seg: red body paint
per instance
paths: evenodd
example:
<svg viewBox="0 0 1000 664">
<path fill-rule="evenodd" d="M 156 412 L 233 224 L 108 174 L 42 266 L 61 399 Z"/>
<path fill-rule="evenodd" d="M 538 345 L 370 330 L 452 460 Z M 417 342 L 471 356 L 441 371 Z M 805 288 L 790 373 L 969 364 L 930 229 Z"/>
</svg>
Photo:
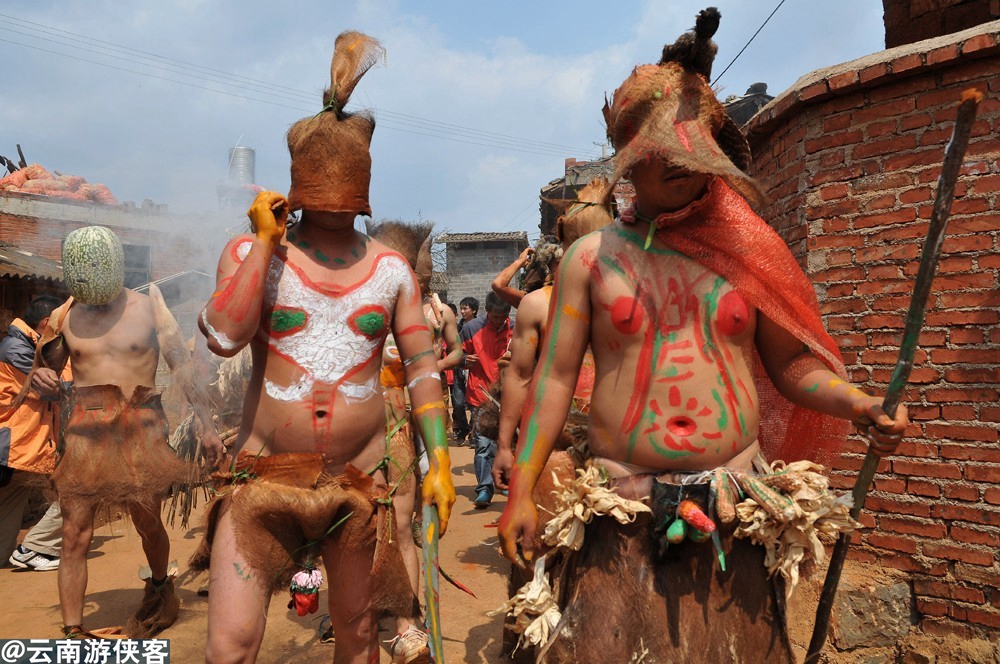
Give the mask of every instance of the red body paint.
<svg viewBox="0 0 1000 664">
<path fill-rule="evenodd" d="M 722 297 L 718 304 L 716 326 L 720 333 L 729 336 L 736 336 L 743 332 L 749 324 L 750 318 L 750 313 L 747 305 L 741 296 L 734 289 Z"/>
</svg>

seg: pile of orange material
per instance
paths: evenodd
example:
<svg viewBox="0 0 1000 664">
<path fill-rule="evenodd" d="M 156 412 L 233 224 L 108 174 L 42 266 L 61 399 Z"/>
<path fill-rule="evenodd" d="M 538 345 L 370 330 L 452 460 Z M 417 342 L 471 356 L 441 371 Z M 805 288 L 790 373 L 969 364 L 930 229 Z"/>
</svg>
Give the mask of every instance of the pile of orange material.
<svg viewBox="0 0 1000 664">
<path fill-rule="evenodd" d="M 88 184 L 84 177 L 56 174 L 37 164 L 31 164 L 8 175 L 0 180 L 0 191 L 11 191 L 41 195 L 64 199 L 91 202 L 106 205 L 119 205 L 118 201 L 104 184 Z"/>
</svg>

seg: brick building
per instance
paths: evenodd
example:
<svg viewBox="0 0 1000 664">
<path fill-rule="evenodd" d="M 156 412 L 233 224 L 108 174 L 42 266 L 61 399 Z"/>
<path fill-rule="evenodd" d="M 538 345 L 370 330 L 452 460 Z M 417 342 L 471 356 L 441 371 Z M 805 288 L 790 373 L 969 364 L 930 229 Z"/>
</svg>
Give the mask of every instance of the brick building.
<svg viewBox="0 0 1000 664">
<path fill-rule="evenodd" d="M 164 207 L 147 202 L 138 208 L 133 205 L 108 206 L 16 192 L 0 192 L 0 246 L 16 247 L 17 253 L 0 251 L 8 259 L 0 258 L 0 329 L 5 329 L 12 318 L 20 314 L 31 297 L 44 292 L 66 295 L 61 283 L 61 250 L 63 238 L 74 229 L 89 225 L 101 225 L 112 229 L 122 241 L 125 252 L 126 287 L 135 288 L 151 281 L 162 280 L 184 273 L 184 279 L 173 278 L 166 282 L 163 290 L 178 320 L 188 332 L 194 329 L 194 302 L 200 299 L 203 305 L 214 284 L 214 267 L 225 238 L 224 222 L 218 218 L 170 215 Z M 18 257 L 20 266 L 15 270 L 12 265 Z M 180 284 L 186 287 L 183 292 L 175 286 Z"/>
<path fill-rule="evenodd" d="M 446 264 L 445 277 L 436 289 L 442 300 L 457 303 L 464 297 L 471 296 L 483 303 L 487 294 L 491 289 L 491 283 L 498 273 L 513 262 L 528 245 L 528 237 L 525 231 L 493 233 L 448 233 L 438 236 L 434 242 L 446 245 Z"/>
<path fill-rule="evenodd" d="M 862 519 L 866 528 L 856 540 L 851 555 L 857 562 L 905 571 L 917 625 L 927 634 L 998 639 L 1000 635 L 1000 325 L 1000 41 L 1000 20 L 963 31 L 898 47 L 806 75 L 761 111 L 746 127 L 755 158 L 754 173 L 769 190 L 771 202 L 763 214 L 785 238 L 818 289 L 825 323 L 841 346 L 853 381 L 883 394 L 894 364 L 944 153 L 962 90 L 973 87 L 985 93 L 959 180 L 946 239 L 906 397 L 913 423 L 897 454 L 882 462 Z M 835 465 L 831 483 L 843 489 L 852 486 L 866 446 L 858 438 Z M 886 22 L 890 21 L 890 5 L 909 4 L 886 1 Z"/>
</svg>

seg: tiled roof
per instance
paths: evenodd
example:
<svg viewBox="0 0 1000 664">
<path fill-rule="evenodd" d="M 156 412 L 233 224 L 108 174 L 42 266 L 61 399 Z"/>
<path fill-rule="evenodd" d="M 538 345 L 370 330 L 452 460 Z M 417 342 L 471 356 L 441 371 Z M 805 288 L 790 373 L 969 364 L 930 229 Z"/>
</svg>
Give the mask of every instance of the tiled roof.
<svg viewBox="0 0 1000 664">
<path fill-rule="evenodd" d="M 439 235 L 435 239 L 435 243 L 449 244 L 462 243 L 469 243 L 489 241 L 508 241 L 521 242 L 527 244 L 528 238 L 526 231 L 516 231 L 512 232 L 491 232 L 469 233 L 447 233 Z"/>
<path fill-rule="evenodd" d="M 0 242 L 0 277 L 42 278 L 57 281 L 63 281 L 63 273 L 61 263 L 21 250 L 11 244 Z"/>
</svg>

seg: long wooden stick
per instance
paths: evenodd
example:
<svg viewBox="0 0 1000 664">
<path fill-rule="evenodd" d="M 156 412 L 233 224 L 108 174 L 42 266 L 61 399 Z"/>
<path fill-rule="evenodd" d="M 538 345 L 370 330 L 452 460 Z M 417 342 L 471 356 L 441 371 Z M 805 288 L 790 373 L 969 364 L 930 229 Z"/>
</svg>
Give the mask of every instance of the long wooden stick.
<svg viewBox="0 0 1000 664">
<path fill-rule="evenodd" d="M 883 410 L 893 418 L 912 369 L 918 339 L 924 320 L 925 308 L 941 251 L 955 187 L 967 146 L 976 112 L 983 95 L 975 90 L 968 90 L 963 93 L 951 139 L 947 145 L 933 210 L 907 317 L 898 359 L 882 405 Z M 826 641 L 833 604 L 851 539 L 851 533 L 842 533 L 836 542 L 818 606 L 813 632 L 805 662 L 811 664 L 816 663 Z M 853 490 L 853 506 L 850 513 L 855 520 L 859 516 L 871 487 L 880 459 L 869 446 Z"/>
</svg>

